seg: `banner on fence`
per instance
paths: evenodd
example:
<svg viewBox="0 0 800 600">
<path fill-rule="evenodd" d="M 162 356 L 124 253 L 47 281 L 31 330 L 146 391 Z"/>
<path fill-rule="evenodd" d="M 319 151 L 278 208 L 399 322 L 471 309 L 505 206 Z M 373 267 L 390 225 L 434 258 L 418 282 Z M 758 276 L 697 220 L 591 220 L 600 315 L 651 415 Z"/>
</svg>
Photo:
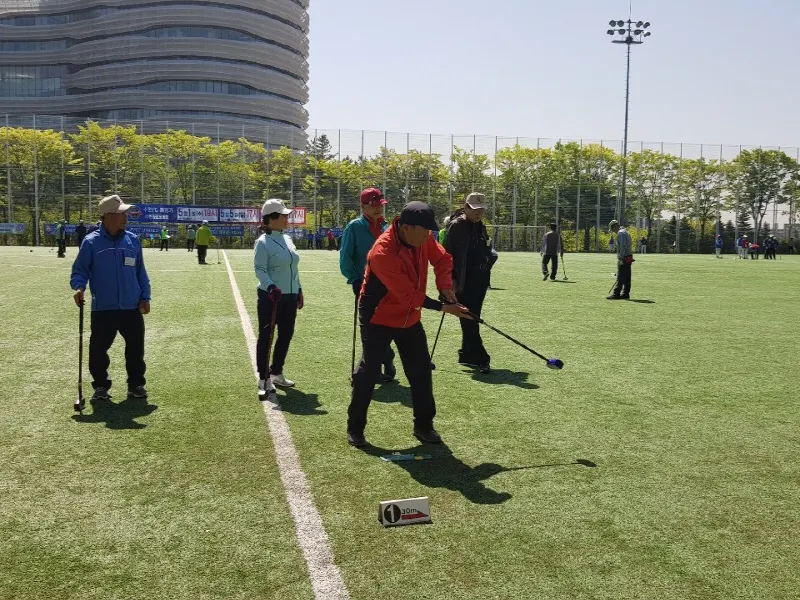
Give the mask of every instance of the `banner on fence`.
<svg viewBox="0 0 800 600">
<path fill-rule="evenodd" d="M 23 234 L 26 230 L 26 224 L 22 223 L 0 223 L 0 234 L 13 234 L 11 235 Z"/>
<path fill-rule="evenodd" d="M 160 225 L 138 225 L 134 224 L 132 225 L 126 225 L 126 231 L 133 233 L 140 237 L 160 237 L 161 227 Z M 173 227 L 172 228 L 168 227 L 168 232 L 170 236 L 178 236 L 177 228 Z"/>
<path fill-rule="evenodd" d="M 300 208 L 294 208 L 292 212 L 288 217 L 288 224 L 297 226 L 298 225 L 306 225 L 306 208 L 298 207 Z"/>
<path fill-rule="evenodd" d="M 55 235 L 57 223 L 46 223 L 44 226 L 44 231 L 46 235 Z M 65 234 L 68 236 L 75 235 L 76 224 L 65 224 Z"/>
<path fill-rule="evenodd" d="M 234 208 L 230 207 L 206 206 L 170 205 L 160 204 L 139 204 L 133 206 L 128 212 L 128 221 L 133 222 L 147 223 L 156 222 L 185 223 L 199 223 L 206 219 L 210 223 L 261 223 L 260 209 L 249 207 Z M 305 213 L 303 208 L 302 220 L 305 221 Z"/>
<path fill-rule="evenodd" d="M 211 225 L 209 227 L 212 233 L 216 237 L 244 237 L 244 226 L 226 225 Z"/>
</svg>

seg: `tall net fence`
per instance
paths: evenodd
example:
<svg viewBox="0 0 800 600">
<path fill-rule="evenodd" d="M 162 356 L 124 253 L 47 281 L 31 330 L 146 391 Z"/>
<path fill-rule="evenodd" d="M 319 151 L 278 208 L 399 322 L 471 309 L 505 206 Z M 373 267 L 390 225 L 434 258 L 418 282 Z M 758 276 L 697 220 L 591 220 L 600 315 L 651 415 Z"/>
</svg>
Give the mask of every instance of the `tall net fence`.
<svg viewBox="0 0 800 600">
<path fill-rule="evenodd" d="M 558 224 L 568 251 L 609 251 L 611 239 L 606 226 L 612 218 L 628 223 L 638 248 L 643 243 L 650 252 L 702 252 L 710 250 L 718 233 L 731 249 L 737 237 L 745 233 L 755 240 L 773 233 L 787 243 L 796 224 L 800 191 L 799 148 L 632 142 L 627 147 L 627 177 L 624 191 L 621 179 L 623 147 L 620 141 L 420 134 L 348 130 L 311 130 L 301 134 L 287 128 L 196 124 L 171 121 L 94 121 L 56 116 L 0 116 L 0 220 L 0 239 L 7 244 L 49 243 L 49 225 L 63 218 L 70 223 L 95 220 L 98 199 L 113 192 L 138 205 L 214 207 L 258 207 L 267 198 L 278 197 L 299 211 L 293 234 L 298 237 L 328 229 L 338 230 L 359 213 L 359 191 L 368 186 L 380 187 L 388 199 L 387 218 L 394 216 L 406 201 L 422 200 L 433 206 L 440 220 L 458 209 L 469 192 L 483 191 L 489 204 L 486 219 L 496 230 L 495 247 L 504 250 L 537 250 L 541 235 L 553 221 Z M 256 229 L 249 222 L 239 243 L 249 243 Z"/>
</svg>

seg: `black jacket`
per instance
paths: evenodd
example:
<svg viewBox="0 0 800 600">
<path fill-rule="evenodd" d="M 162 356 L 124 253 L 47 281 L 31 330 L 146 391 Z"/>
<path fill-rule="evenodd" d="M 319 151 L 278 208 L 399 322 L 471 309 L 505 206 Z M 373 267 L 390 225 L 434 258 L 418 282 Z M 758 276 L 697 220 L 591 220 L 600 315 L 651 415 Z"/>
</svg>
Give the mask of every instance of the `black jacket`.
<svg viewBox="0 0 800 600">
<path fill-rule="evenodd" d="M 453 270 L 452 275 L 455 294 L 463 293 L 468 271 L 488 271 L 491 257 L 491 248 L 487 231 L 483 221 L 475 224 L 468 221 L 464 213 L 462 209 L 453 215 L 445 233 L 444 247 L 453 258 Z M 471 240 L 481 251 L 479 264 L 470 264 L 470 256 L 469 252 Z"/>
</svg>

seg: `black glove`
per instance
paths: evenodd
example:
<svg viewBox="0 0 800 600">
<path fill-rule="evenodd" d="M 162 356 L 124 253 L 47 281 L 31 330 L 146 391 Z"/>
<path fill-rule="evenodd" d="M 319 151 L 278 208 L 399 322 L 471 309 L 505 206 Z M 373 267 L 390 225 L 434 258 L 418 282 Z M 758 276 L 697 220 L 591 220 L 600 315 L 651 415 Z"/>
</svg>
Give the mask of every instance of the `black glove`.
<svg viewBox="0 0 800 600">
<path fill-rule="evenodd" d="M 357 297 L 360 293 L 363 282 L 363 281 L 364 280 L 360 279 L 355 281 L 351 284 L 353 291 Z"/>
</svg>

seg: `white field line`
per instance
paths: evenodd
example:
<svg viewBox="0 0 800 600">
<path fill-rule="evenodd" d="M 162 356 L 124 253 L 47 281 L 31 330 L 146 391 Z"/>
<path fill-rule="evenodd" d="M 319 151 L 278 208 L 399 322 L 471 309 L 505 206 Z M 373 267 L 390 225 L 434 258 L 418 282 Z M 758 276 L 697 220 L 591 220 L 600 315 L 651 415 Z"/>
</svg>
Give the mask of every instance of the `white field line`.
<svg viewBox="0 0 800 600">
<path fill-rule="evenodd" d="M 308 568 L 309 576 L 316 600 L 348 600 L 350 596 L 338 568 L 335 564 L 332 550 L 319 513 L 316 508 L 307 478 L 301 467 L 287 422 L 279 406 L 265 400 L 262 405 L 275 450 L 277 462 L 286 497 L 296 528 L 296 536 Z M 239 314 L 255 377 L 258 378 L 256 358 L 256 338 L 250 317 L 246 310 L 226 252 L 222 251 L 234 298 Z M 256 397 L 254 384 L 253 402 Z"/>
</svg>

